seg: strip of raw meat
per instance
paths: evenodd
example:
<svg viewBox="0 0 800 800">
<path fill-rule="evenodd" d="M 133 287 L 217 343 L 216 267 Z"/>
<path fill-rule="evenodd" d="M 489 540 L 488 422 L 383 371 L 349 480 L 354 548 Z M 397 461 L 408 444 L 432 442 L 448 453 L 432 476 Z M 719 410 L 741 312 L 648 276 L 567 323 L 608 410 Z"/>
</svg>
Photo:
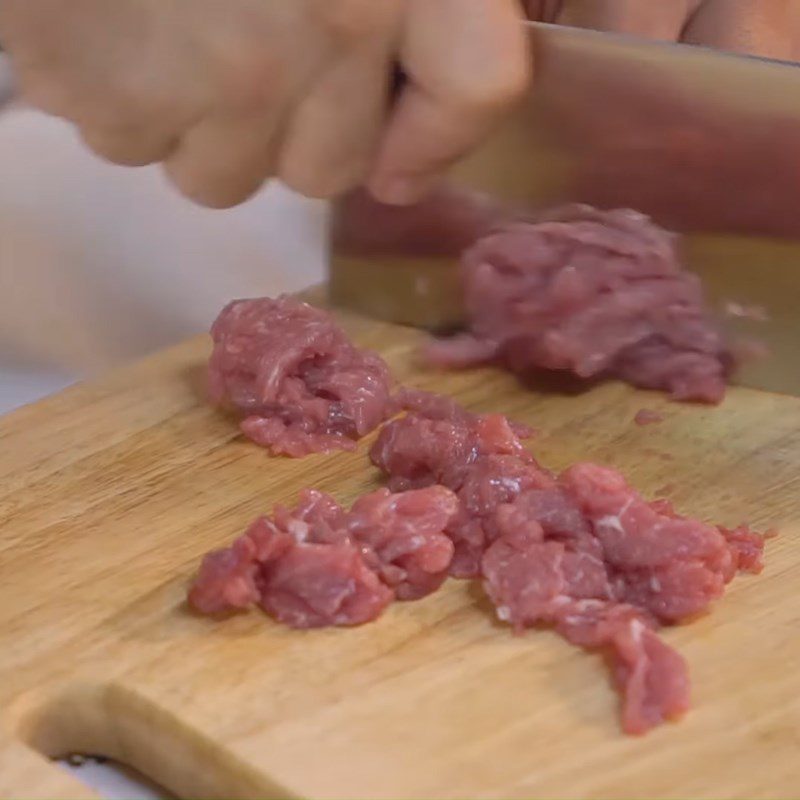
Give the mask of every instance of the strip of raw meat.
<svg viewBox="0 0 800 800">
<path fill-rule="evenodd" d="M 654 631 L 652 619 L 632 606 L 612 601 L 580 598 L 586 587 L 586 575 L 567 566 L 568 551 L 564 544 L 556 541 L 546 541 L 543 527 L 529 519 L 525 527 L 512 526 L 488 548 L 483 559 L 484 587 L 497 610 L 498 618 L 509 622 L 518 633 L 528 626 L 545 623 L 550 624 L 569 641 L 582 647 L 603 649 L 611 655 L 614 677 L 623 697 L 622 725 L 626 733 L 643 733 L 661 722 L 681 716 L 689 707 L 689 682 L 686 664 L 680 655 L 663 643 Z M 603 595 L 608 592 L 608 583 L 602 581 L 597 585 Z"/>
<path fill-rule="evenodd" d="M 594 649 L 601 648 L 610 654 L 613 674 L 622 698 L 622 728 L 628 734 L 642 734 L 662 723 L 679 719 L 689 710 L 691 700 L 688 667 L 682 656 L 664 642 L 636 609 L 629 606 L 591 601 L 580 601 L 563 607 L 556 623 L 556 630 L 569 641 L 580 646 Z"/>
<path fill-rule="evenodd" d="M 462 257 L 462 270 L 466 309 L 470 323 L 469 334 L 431 344 L 427 355 L 434 364 L 459 368 L 477 363 L 497 362 L 520 374 L 542 369 L 568 371 L 581 378 L 618 377 L 640 387 L 668 391 L 674 399 L 717 403 L 722 399 L 740 350 L 729 346 L 705 302 L 700 280 L 680 266 L 674 236 L 653 224 L 647 217 L 630 210 L 599 211 L 584 205 L 558 209 L 535 223 L 515 223 L 499 228 L 474 244 Z"/>
<path fill-rule="evenodd" d="M 229 406 L 243 415 L 242 430 L 250 439 L 276 453 L 298 457 L 314 452 L 354 448 L 354 441 L 371 431 L 391 414 L 391 377 L 387 366 L 378 354 L 357 349 L 328 313 L 285 295 L 276 299 L 266 298 L 233 301 L 224 308 L 211 328 L 214 345 L 208 371 L 210 395 L 214 402 Z"/>
<path fill-rule="evenodd" d="M 360 498 L 348 513 L 328 495 L 310 489 L 303 492 L 295 509 L 276 508 L 271 518 L 260 517 L 230 547 L 206 555 L 188 596 L 191 606 L 205 614 L 243 609 L 259 603 L 276 620 L 295 628 L 361 624 L 376 618 L 393 599 L 416 599 L 436 589 L 446 577 L 454 547 L 443 531 L 458 505 L 454 494 L 442 486 L 436 486 L 395 496 L 384 488 Z"/>
</svg>

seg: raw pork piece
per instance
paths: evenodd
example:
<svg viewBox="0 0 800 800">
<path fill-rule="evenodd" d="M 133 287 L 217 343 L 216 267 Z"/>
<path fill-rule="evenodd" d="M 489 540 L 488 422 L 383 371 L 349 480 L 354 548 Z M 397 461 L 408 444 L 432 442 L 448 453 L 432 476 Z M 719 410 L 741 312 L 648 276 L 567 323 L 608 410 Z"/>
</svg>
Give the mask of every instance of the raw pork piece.
<svg viewBox="0 0 800 800">
<path fill-rule="evenodd" d="M 453 493 L 441 486 L 396 495 L 384 488 L 360 498 L 348 513 L 327 494 L 312 490 L 304 490 L 295 509 L 276 508 L 271 518 L 260 517 L 229 547 L 206 555 L 188 596 L 190 604 L 201 613 L 211 614 L 247 608 L 258 603 L 275 619 L 293 628 L 309 628 L 330 625 L 356 625 L 375 619 L 393 599 L 415 599 L 437 589 L 446 576 L 454 548 L 443 530 L 458 505 Z"/>
<path fill-rule="evenodd" d="M 556 622 L 556 630 L 571 643 L 587 648 L 602 649 L 610 655 L 612 672 L 617 687 L 622 697 L 622 729 L 628 734 L 642 734 L 663 722 L 677 720 L 687 712 L 690 706 L 690 683 L 687 664 L 681 655 L 664 643 L 648 622 L 635 608 L 621 604 L 586 600 L 574 602 L 563 608 Z"/>
<path fill-rule="evenodd" d="M 458 509 L 458 501 L 451 491 L 441 486 L 433 486 L 428 488 L 396 494 L 384 489 L 363 496 L 355 502 L 348 517 L 347 529 L 352 540 L 359 545 L 366 562 L 395 593 L 399 600 L 411 600 L 420 598 L 438 589 L 447 576 L 454 552 L 453 543 L 443 531 Z"/>
<path fill-rule="evenodd" d="M 242 431 L 257 444 L 270 448 L 273 453 L 298 457 L 314 452 L 354 448 L 354 441 L 370 432 L 390 414 L 391 377 L 387 366 L 378 354 L 357 349 L 328 313 L 292 298 L 286 296 L 233 301 L 224 308 L 211 328 L 214 347 L 209 364 L 209 387 L 212 401 L 229 406 L 244 415 Z"/>
<path fill-rule="evenodd" d="M 391 485 L 398 489 L 441 481 L 456 493 L 460 507 L 445 529 L 456 549 L 449 572 L 456 577 L 482 576 L 487 593 L 497 608 L 498 616 L 519 631 L 531 625 L 550 624 L 572 643 L 608 651 L 623 699 L 623 728 L 630 733 L 640 733 L 665 720 L 677 718 L 689 707 L 689 680 L 684 660 L 657 637 L 658 625 L 681 622 L 707 610 L 739 569 L 758 573 L 762 566 L 763 538 L 743 526 L 732 530 L 679 516 L 667 500 L 646 501 L 614 470 L 587 463 L 577 464 L 556 477 L 540 467 L 525 449 L 501 415 L 472 415 L 449 401 L 413 392 L 403 403 L 415 410 L 385 425 L 371 451 L 372 461 L 387 474 Z M 486 429 L 496 432 L 494 436 L 480 436 Z"/>
<path fill-rule="evenodd" d="M 661 622 L 679 622 L 706 610 L 711 602 L 722 595 L 725 586 L 735 575 L 738 569 L 760 572 L 764 538 L 743 527 L 734 531 L 678 515 L 667 500 L 648 502 L 637 493 L 617 471 L 585 462 L 569 468 L 559 477 L 559 484 L 575 502 L 592 527 L 593 534 L 602 546 L 604 560 L 615 583 L 615 596 L 648 612 Z"/>
<path fill-rule="evenodd" d="M 484 584 L 500 619 L 510 622 L 518 632 L 530 625 L 549 623 L 568 641 L 585 648 L 602 649 L 609 654 L 616 683 L 623 697 L 622 724 L 627 733 L 643 733 L 665 720 L 678 718 L 688 710 L 690 700 L 688 670 L 684 659 L 657 636 L 653 619 L 632 606 L 614 601 L 580 598 L 586 593 L 587 581 L 580 571 L 569 570 L 567 560 L 569 552 L 563 543 L 547 539 L 541 526 L 531 519 L 524 528 L 513 527 L 488 548 L 483 560 Z M 599 594 L 607 594 L 607 584 L 600 589 Z"/>
<path fill-rule="evenodd" d="M 388 476 L 389 487 L 394 491 L 441 484 L 456 492 L 459 498 L 458 511 L 446 528 L 455 546 L 455 555 L 450 566 L 450 574 L 460 578 L 477 577 L 480 572 L 480 560 L 491 536 L 485 525 L 492 523 L 492 514 L 499 504 L 510 501 L 522 490 L 551 484 L 552 480 L 520 442 L 520 436 L 531 436 L 530 428 L 510 422 L 501 414 L 470 414 L 449 398 L 418 391 L 401 390 L 397 399 L 410 413 L 385 425 L 370 451 L 371 460 Z"/>
<path fill-rule="evenodd" d="M 684 660 L 656 636 L 657 625 L 683 621 L 707 610 L 739 568 L 760 571 L 764 539 L 744 528 L 731 531 L 677 515 L 667 501 L 646 502 L 616 471 L 585 462 L 563 472 L 555 488 L 522 493 L 511 503 L 495 510 L 495 540 L 486 551 L 481 564 L 485 587 L 500 617 L 516 629 L 547 622 L 574 644 L 609 651 L 617 683 L 623 695 L 622 727 L 629 733 L 642 733 L 663 721 L 679 717 L 689 707 L 689 678 Z"/>
<path fill-rule="evenodd" d="M 471 332 L 432 344 L 427 352 L 431 361 L 442 366 L 462 367 L 483 362 L 502 363 L 514 372 L 526 373 L 539 369 L 567 371 L 583 379 L 615 376 L 639 387 L 668 391 L 674 399 L 719 403 L 737 359 L 707 307 L 699 278 L 681 268 L 673 235 L 659 228 L 643 215 L 631 210 L 600 211 L 587 206 L 571 206 L 556 210 L 536 223 L 516 223 L 494 230 L 467 250 L 462 258 L 463 286 Z"/>
</svg>

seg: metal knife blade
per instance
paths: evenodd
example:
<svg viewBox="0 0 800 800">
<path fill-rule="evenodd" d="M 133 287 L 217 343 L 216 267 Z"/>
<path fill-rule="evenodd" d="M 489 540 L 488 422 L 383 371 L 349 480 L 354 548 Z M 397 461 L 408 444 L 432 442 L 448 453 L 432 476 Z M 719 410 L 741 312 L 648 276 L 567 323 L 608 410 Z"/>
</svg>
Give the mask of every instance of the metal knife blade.
<svg viewBox="0 0 800 800">
<path fill-rule="evenodd" d="M 752 387 L 800 395 L 800 367 L 794 354 L 800 337 L 800 65 L 721 53 L 698 47 L 648 42 L 628 37 L 529 22 L 535 61 L 535 85 L 519 108 L 479 151 L 454 168 L 449 185 L 417 207 L 401 209 L 378 204 L 359 191 L 335 204 L 332 219 L 330 287 L 332 301 L 380 318 L 421 327 L 442 328 L 457 324 L 461 316 L 456 266 L 459 251 L 508 210 L 533 209 L 574 201 L 605 207 L 630 207 L 649 214 L 665 226 L 684 234 L 688 265 L 704 278 L 711 302 L 718 306 L 730 300 L 765 307 L 771 320 L 758 326 L 739 318 L 729 320 L 731 327 L 757 336 L 771 349 L 771 357 L 743 371 L 738 381 Z"/>
</svg>

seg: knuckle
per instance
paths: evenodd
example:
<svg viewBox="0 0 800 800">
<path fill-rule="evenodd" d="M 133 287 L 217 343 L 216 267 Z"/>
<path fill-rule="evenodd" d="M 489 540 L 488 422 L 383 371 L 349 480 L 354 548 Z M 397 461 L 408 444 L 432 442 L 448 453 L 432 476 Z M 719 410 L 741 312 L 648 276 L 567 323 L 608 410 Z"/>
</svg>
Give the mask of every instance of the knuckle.
<svg viewBox="0 0 800 800">
<path fill-rule="evenodd" d="M 337 41 L 348 44 L 373 36 L 377 32 L 384 26 L 386 18 L 386 7 L 391 4 L 384 2 L 365 2 L 365 0 L 323 0 L 319 7 L 322 21 L 329 34 Z"/>
<path fill-rule="evenodd" d="M 219 96 L 226 106 L 245 112 L 261 108 L 273 99 L 280 80 L 280 65 L 270 51 L 256 43 L 245 43 L 235 52 L 220 61 L 218 68 L 220 79 Z"/>
</svg>

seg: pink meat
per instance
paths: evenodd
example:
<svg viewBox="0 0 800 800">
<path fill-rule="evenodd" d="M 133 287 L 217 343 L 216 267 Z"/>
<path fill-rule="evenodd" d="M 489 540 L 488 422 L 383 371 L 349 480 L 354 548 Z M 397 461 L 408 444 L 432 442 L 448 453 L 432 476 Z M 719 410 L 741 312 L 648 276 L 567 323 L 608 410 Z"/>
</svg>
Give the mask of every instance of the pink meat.
<svg viewBox="0 0 800 800">
<path fill-rule="evenodd" d="M 416 395 L 406 405 L 416 409 L 384 426 L 370 454 L 396 488 L 442 482 L 457 494 L 457 511 L 444 529 L 455 547 L 449 573 L 457 577 L 483 576 L 484 586 L 500 617 L 519 631 L 532 625 L 549 624 L 576 645 L 604 649 L 611 657 L 615 678 L 623 696 L 623 727 L 630 733 L 640 733 L 661 722 L 679 717 L 689 706 L 689 685 L 685 661 L 657 637 L 657 626 L 686 620 L 709 609 L 738 569 L 757 572 L 761 567 L 764 538 L 744 527 L 730 530 L 678 515 L 668 500 L 646 501 L 614 470 L 587 463 L 577 464 L 556 477 L 539 466 L 500 416 L 470 414 L 448 400 Z"/>
<path fill-rule="evenodd" d="M 466 309 L 470 323 L 470 333 L 432 344 L 427 354 L 436 365 L 459 367 L 494 360 L 521 374 L 541 369 L 567 371 L 581 378 L 618 377 L 640 387 L 667 391 L 676 399 L 719 403 L 736 359 L 706 305 L 700 280 L 680 266 L 673 236 L 653 224 L 648 218 L 631 210 L 599 211 L 586 206 L 572 206 L 555 211 L 537 223 L 514 223 L 497 229 L 466 250 L 462 262 Z"/>
<path fill-rule="evenodd" d="M 297 629 L 334 625 L 356 625 L 375 619 L 395 597 L 402 600 L 418 598 L 438 588 L 447 573 L 454 547 L 443 531 L 457 507 L 455 495 L 440 485 L 395 496 L 384 488 L 360 498 L 348 513 L 328 495 L 309 489 L 303 492 L 295 509 L 277 506 L 271 518 L 260 517 L 230 547 L 207 554 L 188 595 L 189 603 L 199 612 L 209 614 L 242 609 L 258 604 L 278 621 Z"/>
<path fill-rule="evenodd" d="M 482 440 L 490 436 L 493 440 L 489 447 L 492 452 L 503 452 L 519 454 L 525 452 L 516 440 L 532 438 L 536 432 L 532 427 L 504 417 L 498 414 L 477 415 L 467 411 L 449 396 L 403 387 L 398 392 L 396 398 L 397 405 L 402 409 L 419 413 L 431 419 L 446 420 L 458 423 L 462 422 L 479 424 L 483 421 Z M 494 425 L 486 425 L 486 420 L 494 420 Z M 503 437 L 502 442 L 497 438 L 498 434 Z M 507 433 L 507 428 L 514 436 Z"/>
<path fill-rule="evenodd" d="M 587 581 L 584 575 L 567 567 L 568 550 L 563 543 L 546 539 L 543 528 L 536 521 L 529 521 L 525 528 L 515 527 L 494 542 L 485 553 L 483 560 L 484 585 L 500 619 L 507 621 L 519 632 L 526 627 L 544 623 L 550 624 L 569 641 L 583 647 L 605 650 L 610 655 L 615 679 L 623 698 L 622 723 L 626 733 L 643 733 L 661 722 L 681 716 L 689 707 L 689 683 L 687 667 L 682 657 L 659 639 L 648 616 L 632 606 L 618 602 L 580 597 Z M 608 591 L 607 582 L 601 591 Z"/>
<path fill-rule="evenodd" d="M 390 413 L 391 378 L 387 365 L 377 354 L 357 349 L 328 313 L 288 297 L 235 300 L 224 308 L 211 328 L 214 346 L 209 365 L 209 387 L 212 400 L 230 407 L 243 415 L 242 430 L 251 439 L 275 453 L 298 457 L 314 452 L 353 448 L 355 441 L 377 427 Z"/>
<path fill-rule="evenodd" d="M 458 512 L 446 529 L 455 546 L 455 553 L 451 567 L 451 574 L 458 578 L 468 578 L 480 576 L 481 559 L 486 548 L 497 536 L 496 512 L 503 505 L 511 502 L 523 492 L 542 488 L 552 485 L 552 477 L 533 463 L 512 455 L 488 455 L 478 459 L 467 472 L 465 479 L 456 493 L 459 501 Z"/>
<path fill-rule="evenodd" d="M 773 531 L 763 535 L 753 531 L 746 525 L 741 525 L 734 529 L 719 527 L 720 531 L 727 541 L 738 570 L 758 575 L 763 569 L 764 539 L 776 535 Z"/>
<path fill-rule="evenodd" d="M 459 489 L 470 466 L 481 457 L 489 455 L 507 455 L 516 457 L 527 463 L 535 464 L 533 457 L 519 441 L 533 434 L 530 428 L 510 421 L 500 414 L 477 415 L 467 412 L 450 398 L 415 390 L 401 389 L 396 396 L 397 404 L 412 412 L 384 426 L 370 452 L 371 459 L 388 477 L 389 486 L 394 492 L 440 483 L 455 491 Z"/>
<path fill-rule="evenodd" d="M 412 600 L 426 595 L 438 589 L 447 576 L 454 552 L 453 543 L 443 531 L 458 509 L 458 501 L 451 491 L 441 486 L 433 486 L 426 489 L 393 494 L 385 488 L 359 498 L 352 507 L 347 525 L 350 535 L 360 546 L 367 562 L 373 567 L 387 585 L 392 586 L 399 600 Z"/>
<path fill-rule="evenodd" d="M 609 654 L 614 679 L 622 698 L 622 729 L 628 734 L 643 734 L 663 722 L 677 720 L 687 712 L 690 706 L 690 683 L 687 664 L 682 656 L 664 642 L 636 609 L 620 604 L 591 601 L 580 601 L 563 608 L 556 622 L 556 630 L 569 641 L 580 646 L 595 649 L 600 648 Z"/>
<path fill-rule="evenodd" d="M 449 571 L 455 577 L 465 578 L 479 576 L 481 556 L 492 536 L 493 511 L 501 504 L 510 501 L 522 490 L 552 484 L 553 480 L 536 462 L 520 441 L 520 435 L 529 436 L 531 432 L 527 427 L 509 422 L 504 416 L 497 414 L 477 415 L 466 411 L 449 398 L 421 392 L 404 390 L 399 393 L 400 404 L 412 412 L 385 425 L 370 452 L 371 459 L 388 477 L 389 486 L 394 491 L 402 491 L 407 488 L 442 484 L 457 493 L 459 501 L 458 510 L 446 529 L 456 549 Z"/>
<path fill-rule="evenodd" d="M 258 574 L 261 607 L 278 621 L 295 628 L 307 628 L 333 625 L 344 626 L 361 624 L 377 618 L 393 598 L 393 593 L 366 564 L 358 548 L 348 541 L 327 544 L 297 543 L 273 563 L 262 564 Z"/>
</svg>

